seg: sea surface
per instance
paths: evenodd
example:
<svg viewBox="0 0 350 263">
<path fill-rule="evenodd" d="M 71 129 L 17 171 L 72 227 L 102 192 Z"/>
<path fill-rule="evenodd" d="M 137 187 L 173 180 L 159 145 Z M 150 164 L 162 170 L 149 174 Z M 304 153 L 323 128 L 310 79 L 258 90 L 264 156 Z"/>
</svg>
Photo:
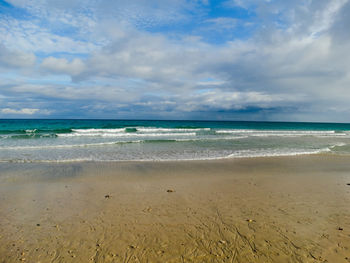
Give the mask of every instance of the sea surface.
<svg viewBox="0 0 350 263">
<path fill-rule="evenodd" d="M 249 157 L 306 155 L 313 154 L 336 154 L 345 155 L 350 154 L 350 124 L 324 123 L 259 122 L 189 121 L 113 120 L 22 120 L 0 120 L 0 162 L 56 162 L 89 161 L 158 160 L 196 160 Z"/>
</svg>

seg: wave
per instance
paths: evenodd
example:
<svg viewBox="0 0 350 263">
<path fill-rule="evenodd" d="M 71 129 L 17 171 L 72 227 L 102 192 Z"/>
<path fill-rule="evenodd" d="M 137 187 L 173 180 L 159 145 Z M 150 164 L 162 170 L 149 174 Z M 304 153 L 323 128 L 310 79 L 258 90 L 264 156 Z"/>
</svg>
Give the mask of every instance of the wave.
<svg viewBox="0 0 350 263">
<path fill-rule="evenodd" d="M 349 135 L 349 134 L 343 131 L 327 130 L 328 131 L 308 130 L 265 130 L 243 129 L 233 129 L 231 130 L 215 130 L 216 134 L 242 134 L 250 136 L 262 137 L 273 136 L 289 137 L 302 136 L 315 136 L 319 137 L 328 136 L 335 136 L 333 137 L 344 136 Z"/>
<path fill-rule="evenodd" d="M 59 134 L 56 136 L 61 137 L 78 137 L 82 136 L 97 137 L 163 137 L 182 136 L 194 136 L 197 134 L 195 133 L 141 133 L 136 133 L 138 134 L 132 133 L 121 133 L 101 132 L 82 132 L 84 133 L 79 133 Z"/>
<path fill-rule="evenodd" d="M 0 135 L 0 139 L 33 139 L 50 138 L 55 138 L 58 136 L 55 134 L 18 134 L 14 135 Z"/>
<path fill-rule="evenodd" d="M 330 148 L 327 147 L 322 149 L 308 150 L 295 150 L 297 149 L 291 150 L 287 150 L 267 151 L 252 151 L 254 150 L 237 151 L 225 157 L 226 158 L 243 158 L 264 157 L 276 157 L 291 156 L 306 155 L 310 155 L 324 153 L 331 152 Z"/>
<path fill-rule="evenodd" d="M 180 139 L 179 138 L 173 139 L 151 139 L 139 140 L 117 141 L 108 142 L 94 143 L 71 144 L 52 145 L 48 145 L 28 146 L 0 146 L 0 150 L 18 150 L 31 149 L 60 148 L 68 148 L 83 147 L 87 147 L 111 145 L 125 144 L 134 143 L 161 143 L 184 142 L 189 142 L 194 141 L 192 142 L 200 141 L 204 142 L 208 141 L 227 140 L 235 140 L 247 138 L 246 136 L 240 136 L 242 137 L 235 136 L 237 137 L 213 138 L 202 138 Z"/>
<path fill-rule="evenodd" d="M 4 130 L 0 130 L 0 134 L 17 134 L 34 133 L 65 133 L 72 132 L 72 129 L 66 128 L 62 128 L 64 129 L 24 129 Z"/>
<path fill-rule="evenodd" d="M 13 163 L 56 163 L 79 162 L 147 162 L 154 161 L 158 162 L 171 161 L 193 161 L 216 160 L 232 159 L 243 158 L 252 158 L 275 157 L 285 157 L 292 156 L 311 155 L 327 153 L 331 151 L 329 148 L 323 148 L 325 149 L 298 151 L 281 151 L 277 152 L 259 151 L 253 151 L 249 150 L 243 151 L 237 151 L 228 155 L 222 156 L 200 156 L 196 155 L 196 157 L 182 158 L 177 157 L 169 158 L 156 157 L 156 156 L 146 158 L 124 159 L 100 159 L 96 157 L 84 157 L 64 159 L 52 160 L 47 160 L 16 159 L 10 159 L 0 160 L 0 162 Z"/>
<path fill-rule="evenodd" d="M 97 128 L 85 129 L 72 129 L 73 132 L 80 133 L 100 133 L 98 132 L 107 133 L 112 133 L 133 132 L 151 133 L 158 132 L 186 132 L 205 131 L 209 131 L 212 129 L 208 128 L 166 128 L 146 127 L 124 127 L 126 128 L 122 128 L 104 129 L 106 128 L 101 129 Z"/>
<path fill-rule="evenodd" d="M 142 127 L 127 127 L 123 128 L 118 128 L 104 129 L 106 128 L 101 129 L 97 128 L 81 129 L 73 129 L 68 133 L 61 133 L 56 135 L 59 137 L 77 137 L 81 136 L 98 137 L 133 137 L 131 136 L 140 137 L 155 137 L 159 136 L 163 137 L 170 136 L 168 137 L 179 136 L 194 136 L 200 131 L 210 131 L 210 128 L 164 128 Z"/>
<path fill-rule="evenodd" d="M 129 127 L 131 128 L 125 128 L 125 132 L 137 132 L 138 131 L 137 128 Z"/>
<path fill-rule="evenodd" d="M 209 131 L 212 129 L 210 128 L 158 128 L 144 127 L 142 128 L 137 128 L 138 131 L 143 132 L 179 132 L 190 132 L 205 131 Z"/>
<path fill-rule="evenodd" d="M 181 135 L 179 136 L 210 135 L 236 135 L 240 137 L 244 136 L 259 137 L 268 137 L 272 136 L 281 137 L 315 136 L 319 137 L 328 136 L 337 137 L 350 135 L 344 131 L 326 130 L 328 131 L 308 130 L 267 130 L 245 129 L 228 129 L 224 130 L 207 128 L 164 128 L 142 127 L 129 127 L 125 128 L 105 129 L 72 129 L 72 133 L 67 133 L 57 134 L 57 136 L 65 137 L 86 136 L 116 137 L 145 136 L 174 136 Z"/>
<path fill-rule="evenodd" d="M 107 129 L 100 129 L 90 128 L 88 129 L 72 129 L 71 131 L 75 133 L 83 133 L 81 134 L 90 133 L 120 133 L 125 131 L 125 128 L 121 128 Z"/>
<path fill-rule="evenodd" d="M 72 132 L 72 130 L 70 129 L 58 129 L 54 130 L 44 129 L 28 129 L 24 130 L 0 130 L 0 139 L 30 139 L 51 138 L 56 138 L 59 134 L 63 134 Z"/>
<path fill-rule="evenodd" d="M 80 144 L 54 145 L 50 145 L 30 146 L 10 146 L 0 147 L 0 150 L 24 150 L 29 149 L 27 150 L 34 149 L 50 149 L 69 148 L 89 147 L 99 146 L 116 145 L 120 144 L 139 143 L 146 142 L 142 140 L 133 140 L 131 141 L 116 141 L 110 142 L 92 143 Z"/>
<path fill-rule="evenodd" d="M 232 129 L 230 130 L 218 130 L 215 132 L 222 133 L 271 133 L 292 134 L 296 133 L 305 134 L 333 134 L 337 132 L 334 130 L 318 131 L 320 130 L 266 130 L 246 129 Z"/>
<path fill-rule="evenodd" d="M 36 139 L 45 138 L 68 137 L 78 137 L 82 136 L 97 137 L 130 137 L 135 136 L 136 138 L 141 137 L 154 137 L 159 136 L 163 137 L 186 136 L 196 136 L 218 137 L 232 135 L 239 137 L 245 136 L 254 137 L 270 137 L 274 136 L 279 137 L 296 137 L 303 136 L 326 137 L 349 137 L 350 133 L 345 131 L 335 130 L 271 130 L 249 129 L 229 129 L 207 128 L 196 128 L 190 127 L 182 128 L 175 128 L 147 127 L 139 126 L 133 127 L 114 128 L 102 128 L 56 129 L 37 129 L 15 130 L 4 130 L 0 131 L 0 139 Z"/>
<path fill-rule="evenodd" d="M 81 162 L 97 162 L 100 160 L 95 160 L 91 158 L 77 158 L 75 159 L 71 159 L 53 160 L 38 160 L 20 159 L 14 159 L 4 160 L 0 160 L 0 163 L 62 163 Z"/>
<path fill-rule="evenodd" d="M 67 148 L 90 147 L 102 146 L 113 145 L 125 144 L 140 143 L 164 143 L 187 142 L 196 142 L 200 141 L 203 142 L 210 141 L 233 140 L 237 140 L 241 139 L 248 138 L 247 136 L 237 136 L 233 137 L 228 137 L 222 138 L 218 137 L 214 138 L 188 138 L 184 139 L 180 138 L 170 139 L 150 139 L 138 140 L 116 141 L 109 142 L 93 143 L 71 144 L 48 145 L 26 146 L 0 146 L 0 150 L 17 150 L 44 149 Z"/>
<path fill-rule="evenodd" d="M 341 142 L 339 143 L 338 143 L 334 145 L 330 146 L 330 150 L 331 149 L 338 147 L 341 147 L 349 145 L 348 144 Z"/>
</svg>

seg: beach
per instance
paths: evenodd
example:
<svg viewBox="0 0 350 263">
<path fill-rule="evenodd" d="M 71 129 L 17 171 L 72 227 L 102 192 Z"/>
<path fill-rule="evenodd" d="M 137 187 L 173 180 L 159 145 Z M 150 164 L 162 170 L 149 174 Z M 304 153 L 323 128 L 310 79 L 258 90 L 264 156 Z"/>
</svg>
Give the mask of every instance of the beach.
<svg viewBox="0 0 350 263">
<path fill-rule="evenodd" d="M 203 262 L 350 262 L 350 184 L 350 157 L 320 154 L 304 156 L 247 158 L 205 161 L 164 161 L 42 163 L 0 163 L 0 262 Z"/>
<path fill-rule="evenodd" d="M 314 263 L 350 263 L 350 0 L 319 1 L 169 0 L 162 1 L 64 0 L 0 0 L 0 263 Z"/>
</svg>

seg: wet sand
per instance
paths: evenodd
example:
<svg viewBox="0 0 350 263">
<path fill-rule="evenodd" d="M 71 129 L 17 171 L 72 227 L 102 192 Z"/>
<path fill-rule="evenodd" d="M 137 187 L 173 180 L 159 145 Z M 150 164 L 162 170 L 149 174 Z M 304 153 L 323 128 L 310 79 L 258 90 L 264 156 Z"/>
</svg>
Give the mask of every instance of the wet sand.
<svg viewBox="0 0 350 263">
<path fill-rule="evenodd" d="M 212 161 L 168 162 L 75 163 L 55 164 L 0 164 L 0 262 L 202 262 L 350 262 L 350 184 L 350 157 L 320 155 L 312 156 L 243 159 Z"/>
</svg>

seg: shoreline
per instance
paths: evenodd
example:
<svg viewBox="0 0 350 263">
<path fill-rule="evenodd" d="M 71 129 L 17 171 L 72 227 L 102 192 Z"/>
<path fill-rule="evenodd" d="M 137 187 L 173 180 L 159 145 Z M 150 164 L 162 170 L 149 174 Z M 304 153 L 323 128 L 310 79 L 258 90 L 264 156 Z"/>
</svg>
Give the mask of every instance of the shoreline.
<svg viewBox="0 0 350 263">
<path fill-rule="evenodd" d="M 152 159 L 118 160 L 85 160 L 81 159 L 67 160 L 54 160 L 56 161 L 48 160 L 23 160 L 19 161 L 13 160 L 1 160 L 0 165 L 3 164 L 70 164 L 79 163 L 83 164 L 90 163 L 107 163 L 105 164 L 112 163 L 158 163 L 197 162 L 205 162 L 226 161 L 228 162 L 236 160 L 262 159 L 285 158 L 293 158 L 324 157 L 322 156 L 333 158 L 350 158 L 350 154 L 340 154 L 330 153 L 327 151 L 321 151 L 314 153 L 295 153 L 291 154 L 271 155 L 244 156 L 238 156 L 230 157 L 232 156 L 218 157 L 214 157 L 198 159 Z"/>
<path fill-rule="evenodd" d="M 244 158 L 205 161 L 165 162 L 92 162 L 44 164 L 34 163 L 0 164 L 0 262 L 109 262 L 243 262 L 327 262 L 349 262 L 350 240 L 350 185 L 350 157 L 322 155 L 303 156 Z"/>
</svg>

